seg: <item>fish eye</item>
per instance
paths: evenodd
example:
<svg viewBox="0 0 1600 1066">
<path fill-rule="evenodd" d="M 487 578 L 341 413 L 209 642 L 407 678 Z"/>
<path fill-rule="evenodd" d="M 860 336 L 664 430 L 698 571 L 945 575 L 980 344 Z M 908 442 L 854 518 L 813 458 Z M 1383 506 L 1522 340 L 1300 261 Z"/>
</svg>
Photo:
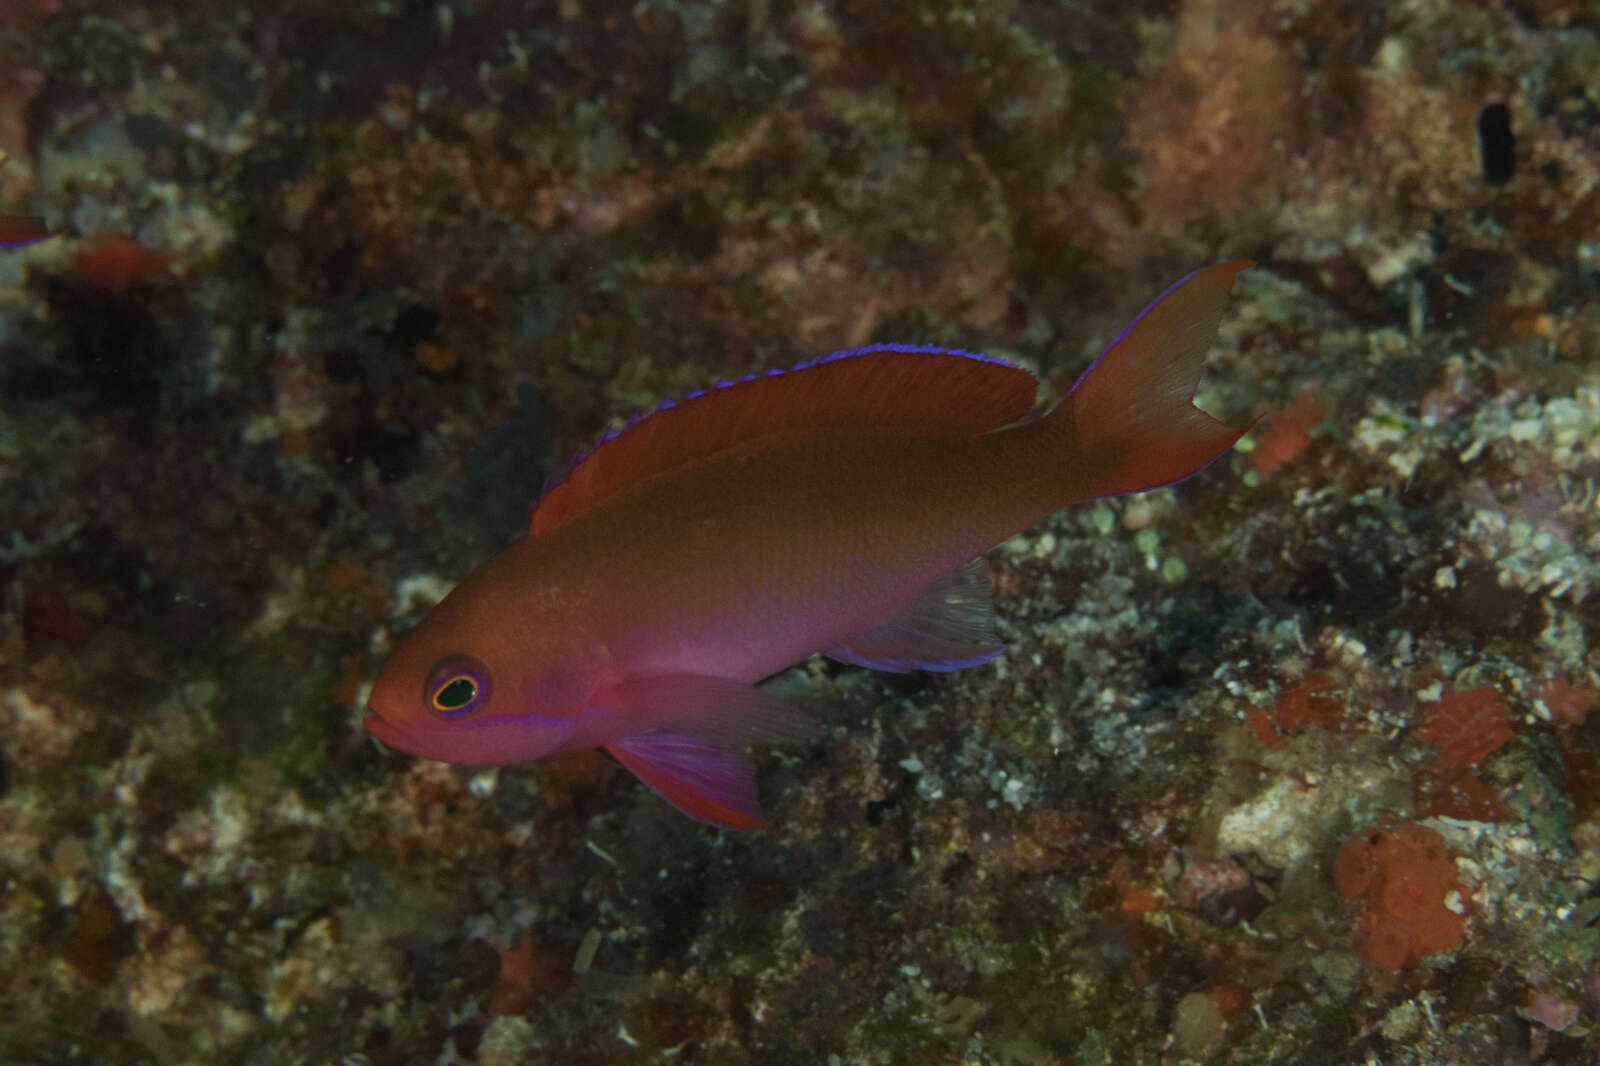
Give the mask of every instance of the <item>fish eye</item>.
<svg viewBox="0 0 1600 1066">
<path fill-rule="evenodd" d="M 438 663 L 430 673 L 424 695 L 431 709 L 440 716 L 450 718 L 463 716 L 479 708 L 487 697 L 489 690 L 489 671 L 481 662 L 469 656 L 450 656 Z"/>
<path fill-rule="evenodd" d="M 435 709 L 442 711 L 452 711 L 457 710 L 469 703 L 476 697 L 477 684 L 472 678 L 465 676 L 458 676 L 449 680 L 435 693 L 432 701 Z"/>
</svg>

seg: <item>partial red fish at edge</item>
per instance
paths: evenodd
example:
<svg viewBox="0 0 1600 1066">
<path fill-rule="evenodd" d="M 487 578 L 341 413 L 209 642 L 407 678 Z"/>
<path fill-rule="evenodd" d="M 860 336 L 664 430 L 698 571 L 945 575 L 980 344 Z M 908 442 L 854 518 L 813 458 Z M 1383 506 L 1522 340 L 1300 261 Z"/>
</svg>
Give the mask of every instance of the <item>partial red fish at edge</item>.
<svg viewBox="0 0 1600 1066">
<path fill-rule="evenodd" d="M 1198 270 L 1167 290 L 1120 334 L 1052 412 L 1030 421 L 1037 381 L 1022 369 L 973 353 L 888 344 L 849 351 L 667 403 L 583 457 L 539 502 L 527 536 L 472 572 L 400 643 L 375 682 L 365 727 L 385 744 L 422 757 L 479 765 L 526 761 L 560 751 L 602 746 L 672 805 L 709 824 L 745 830 L 762 824 L 746 745 L 794 742 L 817 734 L 813 721 L 753 684 L 817 652 L 884 671 L 954 670 L 1001 655 L 981 553 L 1071 503 L 1168 485 L 1189 476 L 1224 454 L 1248 429 L 1219 423 L 1191 403 L 1234 278 L 1251 263 L 1236 261 Z"/>
<path fill-rule="evenodd" d="M 58 236 L 61 231 L 48 228 L 42 216 L 31 216 L 8 214 L 0 214 L 0 247 L 11 248 L 22 247 Z"/>
<path fill-rule="evenodd" d="M 134 288 L 154 275 L 170 273 L 174 260 L 170 255 L 147 248 L 132 238 L 116 230 L 106 230 L 96 233 L 72 257 L 72 269 L 81 279 L 106 292 L 121 293 Z"/>
</svg>

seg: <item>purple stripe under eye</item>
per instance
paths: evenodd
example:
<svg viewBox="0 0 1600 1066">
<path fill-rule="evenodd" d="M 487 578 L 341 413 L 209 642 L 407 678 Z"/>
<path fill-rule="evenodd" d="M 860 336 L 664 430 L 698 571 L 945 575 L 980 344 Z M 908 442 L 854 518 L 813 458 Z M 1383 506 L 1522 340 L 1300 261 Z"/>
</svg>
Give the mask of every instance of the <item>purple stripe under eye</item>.
<svg viewBox="0 0 1600 1066">
<path fill-rule="evenodd" d="M 532 712 L 517 714 L 495 714 L 472 718 L 457 723 L 460 727 L 473 729 L 511 725 L 532 729 L 570 731 L 576 724 L 572 718 L 542 715 Z"/>
</svg>

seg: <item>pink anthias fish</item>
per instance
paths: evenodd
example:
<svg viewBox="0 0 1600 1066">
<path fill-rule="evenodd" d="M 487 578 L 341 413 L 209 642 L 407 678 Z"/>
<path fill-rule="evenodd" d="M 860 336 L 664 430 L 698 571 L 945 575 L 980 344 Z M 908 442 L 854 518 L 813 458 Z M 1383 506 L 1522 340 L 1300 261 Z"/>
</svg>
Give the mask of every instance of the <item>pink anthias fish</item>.
<svg viewBox="0 0 1600 1066">
<path fill-rule="evenodd" d="M 15 248 L 27 246 L 59 235 L 60 231 L 51 229 L 46 226 L 42 217 L 7 214 L 0 214 L 0 248 Z"/>
<path fill-rule="evenodd" d="M 947 671 L 981 664 L 1001 654 L 981 553 L 1070 503 L 1161 487 L 1186 478 L 1225 453 L 1248 429 L 1218 422 L 1191 402 L 1234 279 L 1250 263 L 1236 260 L 1191 273 L 1144 310 L 1081 377 L 1068 397 L 1043 417 L 1032 418 L 1037 380 L 1024 370 L 976 353 L 892 344 L 858 349 L 689 395 L 604 440 L 539 501 L 526 536 L 473 571 L 398 645 L 374 684 L 364 725 L 382 743 L 414 755 L 461 764 L 497 765 L 601 746 L 673 806 L 706 823 L 737 830 L 763 826 L 746 746 L 801 741 L 817 735 L 815 722 L 754 683 L 818 653 L 884 671 Z"/>
</svg>

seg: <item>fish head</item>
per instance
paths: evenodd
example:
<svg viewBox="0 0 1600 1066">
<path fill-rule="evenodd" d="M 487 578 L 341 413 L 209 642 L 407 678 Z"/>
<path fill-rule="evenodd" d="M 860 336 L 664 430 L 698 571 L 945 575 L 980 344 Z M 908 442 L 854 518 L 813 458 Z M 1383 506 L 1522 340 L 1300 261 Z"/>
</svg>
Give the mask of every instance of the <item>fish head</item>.
<svg viewBox="0 0 1600 1066">
<path fill-rule="evenodd" d="M 574 733 L 574 718 L 544 701 L 538 679 L 549 673 L 539 665 L 539 650 L 520 647 L 512 635 L 519 631 L 494 613 L 494 598 L 475 595 L 470 578 L 443 600 L 403 639 L 380 671 L 368 700 L 367 732 L 388 746 L 415 756 L 464 765 L 496 765 L 533 760 L 562 748 Z"/>
</svg>

